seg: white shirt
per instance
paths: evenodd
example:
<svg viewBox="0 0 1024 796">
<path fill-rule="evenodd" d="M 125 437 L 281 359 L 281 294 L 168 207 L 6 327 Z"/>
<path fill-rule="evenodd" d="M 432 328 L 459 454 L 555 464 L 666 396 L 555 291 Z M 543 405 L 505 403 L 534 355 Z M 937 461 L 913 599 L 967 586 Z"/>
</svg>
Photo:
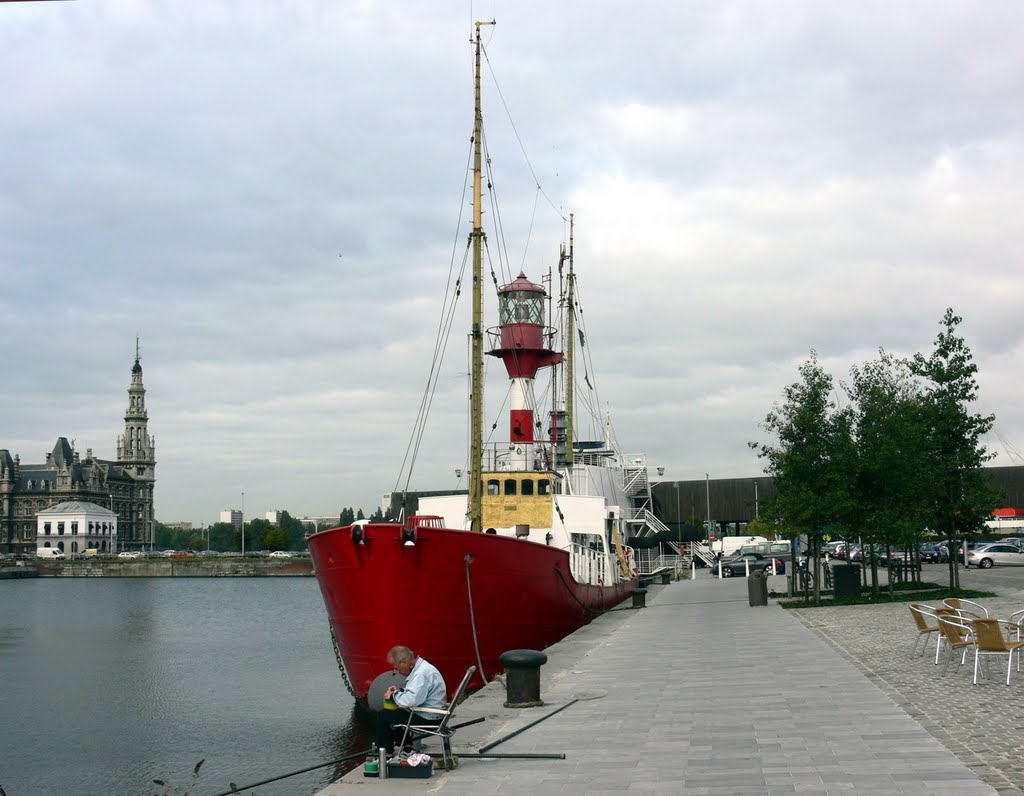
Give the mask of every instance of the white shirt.
<svg viewBox="0 0 1024 796">
<path fill-rule="evenodd" d="M 398 706 L 410 710 L 420 707 L 443 709 L 447 707 L 445 683 L 438 669 L 421 657 L 418 657 L 408 677 L 404 688 L 396 692 L 393 698 Z M 426 716 L 430 714 L 420 714 Z"/>
</svg>

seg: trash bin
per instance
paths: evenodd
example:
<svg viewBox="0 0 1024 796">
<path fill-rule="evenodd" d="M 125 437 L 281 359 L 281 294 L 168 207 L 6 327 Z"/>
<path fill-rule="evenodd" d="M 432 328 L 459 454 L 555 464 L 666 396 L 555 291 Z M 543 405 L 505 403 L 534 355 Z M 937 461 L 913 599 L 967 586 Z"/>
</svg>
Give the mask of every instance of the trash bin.
<svg viewBox="0 0 1024 796">
<path fill-rule="evenodd" d="M 767 584 L 767 578 L 764 570 L 756 570 L 751 572 L 747 579 L 748 585 L 748 597 L 750 606 L 766 606 L 768 597 Z"/>
<path fill-rule="evenodd" d="M 837 564 L 832 567 L 833 579 L 833 595 L 835 599 L 840 599 L 859 596 L 861 591 L 860 565 L 854 564 Z"/>
</svg>

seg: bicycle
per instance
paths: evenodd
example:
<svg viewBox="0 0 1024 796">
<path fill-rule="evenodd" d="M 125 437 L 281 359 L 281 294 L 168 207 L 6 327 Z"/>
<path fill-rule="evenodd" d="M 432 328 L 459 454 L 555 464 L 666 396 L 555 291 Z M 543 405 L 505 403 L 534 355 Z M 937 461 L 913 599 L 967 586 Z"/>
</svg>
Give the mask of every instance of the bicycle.
<svg viewBox="0 0 1024 796">
<path fill-rule="evenodd" d="M 833 590 L 833 578 L 832 569 L 826 561 L 823 565 L 823 583 L 825 590 L 829 591 Z"/>
<path fill-rule="evenodd" d="M 806 565 L 801 565 L 797 571 L 799 590 L 806 592 L 811 590 L 813 586 L 813 577 Z"/>
</svg>

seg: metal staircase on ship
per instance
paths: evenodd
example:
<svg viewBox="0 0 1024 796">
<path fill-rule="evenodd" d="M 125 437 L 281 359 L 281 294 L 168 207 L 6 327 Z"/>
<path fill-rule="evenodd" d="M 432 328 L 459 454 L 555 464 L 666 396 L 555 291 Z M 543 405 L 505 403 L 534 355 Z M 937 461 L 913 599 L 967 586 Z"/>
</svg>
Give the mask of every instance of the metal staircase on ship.
<svg viewBox="0 0 1024 796">
<path fill-rule="evenodd" d="M 645 455 L 632 455 L 623 457 L 623 488 L 628 505 L 624 508 L 626 522 L 630 537 L 644 537 L 663 531 L 669 531 L 668 527 L 651 512 L 652 499 Z"/>
<path fill-rule="evenodd" d="M 630 537 L 645 537 L 661 532 L 670 532 L 670 528 L 651 511 L 652 503 L 646 457 L 642 455 L 632 455 L 623 458 L 623 485 L 628 504 L 625 510 Z M 665 540 L 664 544 L 670 549 L 671 553 L 664 553 L 658 548 L 639 549 L 635 551 L 637 567 L 642 575 L 650 575 L 666 569 L 690 568 L 693 558 L 697 558 L 707 566 L 715 564 L 715 556 L 707 544 L 700 542 L 692 542 L 683 546 L 678 541 Z"/>
</svg>

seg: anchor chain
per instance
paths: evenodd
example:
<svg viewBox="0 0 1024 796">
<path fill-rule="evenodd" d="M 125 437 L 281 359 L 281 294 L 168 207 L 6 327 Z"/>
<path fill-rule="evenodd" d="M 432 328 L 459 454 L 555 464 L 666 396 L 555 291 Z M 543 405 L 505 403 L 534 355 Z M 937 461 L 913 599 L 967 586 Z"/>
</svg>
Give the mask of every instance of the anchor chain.
<svg viewBox="0 0 1024 796">
<path fill-rule="evenodd" d="M 332 644 L 341 676 L 344 683 L 347 689 L 353 697 L 356 697 L 356 693 L 348 676 L 333 629 L 333 626 L 329 626 Z"/>
</svg>

